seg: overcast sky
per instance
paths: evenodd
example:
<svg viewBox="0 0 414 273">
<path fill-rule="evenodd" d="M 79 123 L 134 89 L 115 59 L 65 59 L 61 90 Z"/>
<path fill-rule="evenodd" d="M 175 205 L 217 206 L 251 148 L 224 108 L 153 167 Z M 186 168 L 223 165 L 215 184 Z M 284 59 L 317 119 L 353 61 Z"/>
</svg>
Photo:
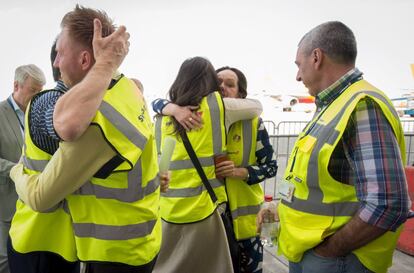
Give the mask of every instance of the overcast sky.
<svg viewBox="0 0 414 273">
<path fill-rule="evenodd" d="M 248 80 L 248 90 L 250 94 L 260 93 L 263 89 L 270 93 L 307 93 L 302 84 L 295 81 L 296 69 L 294 62 L 298 40 L 309 30 L 320 23 L 331 20 L 340 20 L 354 30 L 358 44 L 357 66 L 365 73 L 365 78 L 384 91 L 391 97 L 396 97 L 409 89 L 414 89 L 414 82 L 409 65 L 414 62 L 414 35 L 413 26 L 414 0 L 349 0 L 345 1 L 329 0 L 229 0 L 209 0 L 205 1 L 175 0 L 120 0 L 116 1 L 90 0 L 81 1 L 63 0 L 42 0 L 30 1 L 18 0 L 8 1 L 0 0 L 0 23 L 3 27 L 0 49 L 0 99 L 4 99 L 12 92 L 14 69 L 19 65 L 33 63 L 37 65 L 45 72 L 47 79 L 46 87 L 54 87 L 49 60 L 50 46 L 60 30 L 60 21 L 64 14 L 73 9 L 76 3 L 91 7 L 105 10 L 117 25 L 125 24 L 131 35 L 131 43 L 130 52 L 119 70 L 128 76 L 139 78 L 145 86 L 145 94 L 148 100 L 158 97 L 164 97 L 174 79 L 181 64 L 186 58 L 199 55 L 208 58 L 216 68 L 225 65 L 234 66 L 245 72 Z"/>
</svg>

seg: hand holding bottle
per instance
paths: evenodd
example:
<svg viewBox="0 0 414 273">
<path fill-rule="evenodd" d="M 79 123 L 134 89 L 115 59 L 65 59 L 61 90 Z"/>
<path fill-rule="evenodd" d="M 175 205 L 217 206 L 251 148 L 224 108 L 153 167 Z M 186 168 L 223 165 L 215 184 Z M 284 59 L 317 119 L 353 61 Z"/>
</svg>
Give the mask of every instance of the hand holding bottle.
<svg viewBox="0 0 414 273">
<path fill-rule="evenodd" d="M 277 204 L 273 201 L 273 197 L 270 195 L 265 195 L 265 201 L 262 206 L 262 208 L 259 212 L 257 216 L 257 231 L 260 235 L 263 245 L 269 246 L 273 246 L 273 244 L 277 239 L 279 218 L 277 212 Z"/>
</svg>

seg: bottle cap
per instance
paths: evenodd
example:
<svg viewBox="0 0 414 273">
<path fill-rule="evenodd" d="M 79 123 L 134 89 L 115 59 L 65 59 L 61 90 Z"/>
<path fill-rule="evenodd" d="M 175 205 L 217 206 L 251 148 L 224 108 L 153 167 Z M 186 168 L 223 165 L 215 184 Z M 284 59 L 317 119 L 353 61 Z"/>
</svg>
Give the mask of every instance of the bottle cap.
<svg viewBox="0 0 414 273">
<path fill-rule="evenodd" d="M 264 196 L 265 202 L 269 202 L 273 201 L 273 196 L 271 194 L 267 194 Z"/>
</svg>

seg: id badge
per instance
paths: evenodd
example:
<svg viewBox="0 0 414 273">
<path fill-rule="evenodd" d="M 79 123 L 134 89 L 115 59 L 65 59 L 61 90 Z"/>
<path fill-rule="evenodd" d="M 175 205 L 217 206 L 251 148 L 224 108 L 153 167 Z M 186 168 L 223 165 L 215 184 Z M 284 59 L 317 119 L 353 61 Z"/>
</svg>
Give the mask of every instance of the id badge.
<svg viewBox="0 0 414 273">
<path fill-rule="evenodd" d="M 288 181 L 283 179 L 279 184 L 277 188 L 277 196 L 282 199 L 290 203 L 291 203 L 293 196 L 293 195 L 295 188 L 294 184 Z"/>
</svg>

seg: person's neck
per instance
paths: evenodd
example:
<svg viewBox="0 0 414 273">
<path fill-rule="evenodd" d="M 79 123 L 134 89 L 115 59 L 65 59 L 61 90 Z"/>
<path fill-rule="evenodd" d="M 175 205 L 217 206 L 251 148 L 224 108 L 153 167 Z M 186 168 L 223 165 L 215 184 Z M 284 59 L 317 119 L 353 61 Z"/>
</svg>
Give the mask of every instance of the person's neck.
<svg viewBox="0 0 414 273">
<path fill-rule="evenodd" d="M 22 102 L 20 101 L 19 97 L 15 96 L 15 93 L 12 94 L 13 99 L 20 109 L 24 112 L 25 112 L 26 108 Z"/>
<path fill-rule="evenodd" d="M 327 88 L 333 84 L 346 74 L 346 73 L 355 68 L 355 66 L 353 65 L 333 65 L 335 66 L 326 67 L 326 72 L 322 74 L 324 75 L 322 79 L 321 80 L 321 91 L 325 90 Z"/>
</svg>

